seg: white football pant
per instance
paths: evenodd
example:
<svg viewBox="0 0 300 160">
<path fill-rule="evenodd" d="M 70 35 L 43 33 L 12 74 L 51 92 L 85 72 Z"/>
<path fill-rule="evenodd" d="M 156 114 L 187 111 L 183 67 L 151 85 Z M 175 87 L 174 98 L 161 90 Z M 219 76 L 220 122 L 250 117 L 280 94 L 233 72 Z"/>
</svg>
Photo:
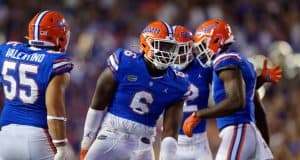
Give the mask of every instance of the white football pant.
<svg viewBox="0 0 300 160">
<path fill-rule="evenodd" d="M 212 154 L 209 145 L 208 139 L 206 133 L 207 132 L 205 132 L 201 133 L 193 134 L 193 137 L 188 137 L 185 135 L 179 135 L 178 138 L 178 146 L 176 156 L 177 156 L 177 160 L 212 160 Z"/>
<path fill-rule="evenodd" d="M 101 160 L 99 159 L 108 160 L 154 160 L 154 155 L 152 147 L 153 139 L 155 133 L 154 127 L 149 127 L 142 124 L 115 116 L 109 113 L 107 113 L 105 117 L 100 130 L 97 137 L 88 151 L 85 160 Z"/>
<path fill-rule="evenodd" d="M 220 145 L 216 156 L 216 160 L 237 160 L 235 159 L 242 160 L 270 160 L 274 159 L 269 147 L 268 146 L 265 142 L 260 133 L 256 127 L 255 124 L 251 123 L 252 124 L 245 124 L 231 125 L 224 128 L 222 130 L 220 133 L 220 137 L 222 140 Z"/>
<path fill-rule="evenodd" d="M 0 132 L 0 160 L 53 160 L 56 150 L 52 142 L 47 130 L 31 126 L 14 124 L 9 124 L 11 125 L 3 126 Z"/>
</svg>

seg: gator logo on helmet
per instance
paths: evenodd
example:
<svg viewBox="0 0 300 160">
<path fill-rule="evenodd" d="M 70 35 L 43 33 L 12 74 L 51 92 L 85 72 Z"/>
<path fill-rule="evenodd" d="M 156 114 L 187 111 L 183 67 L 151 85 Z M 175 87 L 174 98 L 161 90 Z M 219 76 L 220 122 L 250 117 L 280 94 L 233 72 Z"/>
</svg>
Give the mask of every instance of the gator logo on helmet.
<svg viewBox="0 0 300 160">
<path fill-rule="evenodd" d="M 218 23 L 217 25 L 216 23 L 211 25 L 206 26 L 203 28 L 201 28 L 203 29 L 199 31 L 202 32 L 206 33 L 218 27 Z"/>
<path fill-rule="evenodd" d="M 190 32 L 180 32 L 180 36 L 185 39 L 188 39 L 192 36 Z"/>
<path fill-rule="evenodd" d="M 144 29 L 142 33 L 151 33 L 160 34 L 161 30 L 159 28 L 153 27 L 148 27 Z"/>
</svg>

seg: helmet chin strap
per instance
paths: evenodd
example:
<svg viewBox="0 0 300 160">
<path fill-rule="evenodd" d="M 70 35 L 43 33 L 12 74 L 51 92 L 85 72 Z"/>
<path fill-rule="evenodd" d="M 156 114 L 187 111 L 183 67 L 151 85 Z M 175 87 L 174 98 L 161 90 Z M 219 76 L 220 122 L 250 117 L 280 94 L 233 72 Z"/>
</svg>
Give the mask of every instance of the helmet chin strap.
<svg viewBox="0 0 300 160">
<path fill-rule="evenodd" d="M 158 62 L 156 59 L 148 57 L 146 54 L 144 57 L 148 60 L 146 61 L 148 61 L 152 64 L 154 68 L 160 70 L 164 70 L 168 68 L 168 65 L 164 65 L 164 64 Z"/>
<path fill-rule="evenodd" d="M 187 68 L 187 67 L 191 62 L 191 61 L 186 63 L 175 65 L 175 68 L 179 70 L 183 70 Z"/>
<path fill-rule="evenodd" d="M 166 68 L 159 67 L 154 64 L 147 56 L 144 56 L 145 64 L 146 62 L 146 67 L 148 71 L 148 72 L 151 76 L 152 77 L 159 77 L 164 75 L 166 70 Z"/>
<path fill-rule="evenodd" d="M 156 69 L 160 70 L 164 70 L 168 68 L 168 66 L 166 66 L 160 65 L 154 62 L 155 63 L 153 63 Z"/>
</svg>

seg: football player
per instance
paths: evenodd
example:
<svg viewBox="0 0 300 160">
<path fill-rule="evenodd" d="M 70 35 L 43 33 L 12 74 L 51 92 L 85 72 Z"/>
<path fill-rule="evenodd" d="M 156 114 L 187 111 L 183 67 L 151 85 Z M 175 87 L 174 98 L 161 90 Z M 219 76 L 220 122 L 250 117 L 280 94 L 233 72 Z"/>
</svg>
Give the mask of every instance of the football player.
<svg viewBox="0 0 300 160">
<path fill-rule="evenodd" d="M 101 74 L 98 79 L 93 97 L 87 114 L 84 129 L 84 133 L 81 148 L 81 159 L 91 160 L 102 159 L 110 159 L 114 160 L 127 159 L 153 160 L 152 143 L 156 122 L 160 115 L 163 114 L 163 127 L 160 157 L 161 160 L 170 160 L 175 159 L 175 155 L 177 148 L 177 137 L 182 116 L 182 109 L 185 97 L 189 94 L 188 88 L 189 84 L 183 73 L 176 72 L 170 67 L 177 52 L 177 44 L 173 36 L 172 28 L 167 23 L 160 21 L 154 21 L 146 26 L 140 36 L 140 53 L 124 49 L 118 49 L 107 59 L 107 67 Z M 98 131 L 101 125 L 99 133 Z"/>
<path fill-rule="evenodd" d="M 58 12 L 54 11 L 42 11 L 34 16 L 30 22 L 28 28 L 28 44 L 16 42 L 8 42 L 0 45 L 0 53 L 1 85 L 3 85 L 4 97 L 4 107 L 1 114 L 0 123 L 2 127 L 0 134 L 0 159 L 23 160 L 34 159 L 61 160 L 65 159 L 67 141 L 66 134 L 65 91 L 68 85 L 70 77 L 69 73 L 73 67 L 71 60 L 66 52 L 69 40 L 70 32 L 69 27 L 62 15 Z"/>
<path fill-rule="evenodd" d="M 213 97 L 216 105 L 193 113 L 185 120 L 183 128 L 184 132 L 187 136 L 192 136 L 192 132 L 195 126 L 200 123 L 202 119 L 211 118 L 217 118 L 217 125 L 220 132 L 220 136 L 222 140 L 217 153 L 216 158 L 218 160 L 229 159 L 273 159 L 273 155 L 256 127 L 254 113 L 255 108 L 254 101 L 254 97 L 256 86 L 256 82 L 257 76 L 252 64 L 247 59 L 243 54 L 232 52 L 228 52 L 227 50 L 234 41 L 234 37 L 229 26 L 225 21 L 213 19 L 205 22 L 198 27 L 194 36 L 194 42 L 198 51 L 206 65 L 213 67 Z M 268 74 L 263 76 L 265 81 L 276 81 Z"/>
<path fill-rule="evenodd" d="M 183 110 L 184 114 L 182 119 L 180 133 L 178 137 L 178 141 L 177 160 L 212 160 L 212 156 L 207 137 L 206 132 L 206 120 L 201 121 L 198 125 L 194 128 L 192 137 L 188 137 L 183 133 L 182 126 L 185 119 L 193 112 L 208 107 L 209 89 L 209 85 L 212 80 L 212 68 L 206 66 L 200 61 L 199 57 L 194 57 L 193 50 L 193 37 L 191 32 L 183 26 L 178 25 L 173 27 L 174 36 L 179 46 L 179 51 L 175 59 L 174 64 L 174 68 L 179 70 L 186 74 L 191 84 L 191 95 L 187 99 L 184 104 Z"/>
</svg>

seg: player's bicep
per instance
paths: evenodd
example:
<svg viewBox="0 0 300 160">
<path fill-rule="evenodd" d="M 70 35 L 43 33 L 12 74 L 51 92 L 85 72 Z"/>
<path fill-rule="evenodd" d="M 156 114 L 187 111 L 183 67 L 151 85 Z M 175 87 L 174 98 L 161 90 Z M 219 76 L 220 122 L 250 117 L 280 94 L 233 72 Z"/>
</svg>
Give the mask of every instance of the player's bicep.
<svg viewBox="0 0 300 160">
<path fill-rule="evenodd" d="M 48 115 L 63 117 L 65 116 L 65 91 L 69 83 L 70 79 L 70 75 L 69 73 L 65 73 L 63 74 L 57 75 L 52 78 L 48 85 L 46 92 L 46 104 Z"/>
<path fill-rule="evenodd" d="M 245 84 L 240 69 L 236 67 L 237 68 L 232 68 L 223 70 L 219 72 L 218 71 L 219 78 L 223 81 L 226 94 L 227 98 L 231 99 L 231 100 L 241 104 L 243 107 L 245 103 Z"/>
<path fill-rule="evenodd" d="M 166 137 L 170 136 L 176 138 L 177 140 L 177 137 L 181 121 L 183 114 L 183 105 L 184 101 L 179 101 L 172 104 L 172 105 L 167 108 L 164 114 L 163 125 L 163 132 L 162 137 Z"/>
<path fill-rule="evenodd" d="M 95 89 L 93 97 L 90 106 L 95 109 L 100 110 L 104 110 L 107 105 L 112 101 L 117 85 L 117 84 L 112 71 L 108 68 L 106 68 L 100 75 L 98 78 L 96 85 L 96 89 Z"/>
</svg>

